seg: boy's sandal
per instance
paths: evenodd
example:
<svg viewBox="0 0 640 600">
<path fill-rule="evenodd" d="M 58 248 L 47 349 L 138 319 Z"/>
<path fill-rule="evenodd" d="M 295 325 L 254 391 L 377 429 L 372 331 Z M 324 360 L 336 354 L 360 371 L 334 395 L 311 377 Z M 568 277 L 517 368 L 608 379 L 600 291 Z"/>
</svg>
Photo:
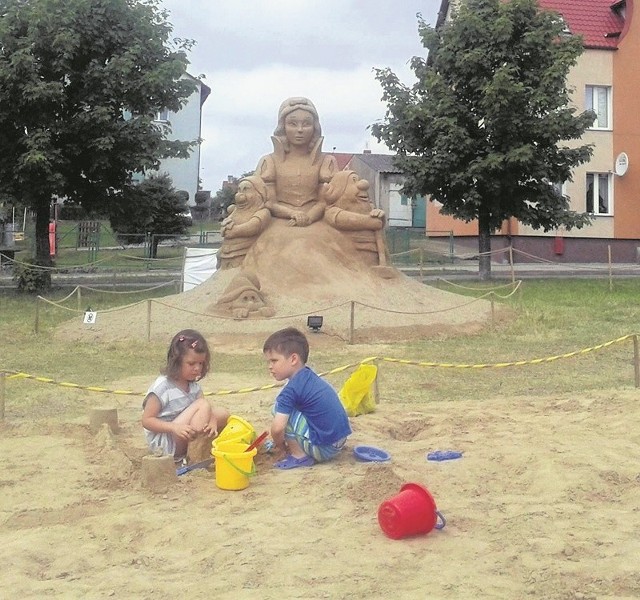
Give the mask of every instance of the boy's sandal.
<svg viewBox="0 0 640 600">
<path fill-rule="evenodd" d="M 311 456 L 307 456 L 300 458 L 296 458 L 290 455 L 284 459 L 275 463 L 274 467 L 279 469 L 286 470 L 301 467 L 309 467 L 315 465 L 315 461 Z"/>
</svg>

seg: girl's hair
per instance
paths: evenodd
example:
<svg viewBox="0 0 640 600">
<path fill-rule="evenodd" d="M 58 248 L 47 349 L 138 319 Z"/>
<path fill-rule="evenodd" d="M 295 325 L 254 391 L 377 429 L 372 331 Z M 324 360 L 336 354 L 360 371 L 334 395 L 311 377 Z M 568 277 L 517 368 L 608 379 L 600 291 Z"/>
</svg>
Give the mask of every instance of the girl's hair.
<svg viewBox="0 0 640 600">
<path fill-rule="evenodd" d="M 173 338 L 170 343 L 167 355 L 167 365 L 163 372 L 167 376 L 171 378 L 177 378 L 180 374 L 183 358 L 189 349 L 193 349 L 196 353 L 205 354 L 202 370 L 200 377 L 202 379 L 207 374 L 210 364 L 210 352 L 205 338 L 197 331 L 190 329 L 186 329 L 177 333 Z"/>
<path fill-rule="evenodd" d="M 272 351 L 281 354 L 287 358 L 293 354 L 297 354 L 303 363 L 307 364 L 309 353 L 309 346 L 308 341 L 304 334 L 295 328 L 290 327 L 275 332 L 268 337 L 263 346 L 263 352 Z"/>
</svg>

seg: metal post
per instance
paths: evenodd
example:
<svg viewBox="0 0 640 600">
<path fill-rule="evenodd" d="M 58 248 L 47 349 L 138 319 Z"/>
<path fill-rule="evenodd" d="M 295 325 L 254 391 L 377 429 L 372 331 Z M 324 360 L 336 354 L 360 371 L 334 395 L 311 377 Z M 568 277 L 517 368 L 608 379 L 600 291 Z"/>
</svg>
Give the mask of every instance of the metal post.
<svg viewBox="0 0 640 600">
<path fill-rule="evenodd" d="M 454 239 L 454 235 L 453 231 L 449 231 L 449 250 L 451 263 L 455 263 Z"/>
</svg>

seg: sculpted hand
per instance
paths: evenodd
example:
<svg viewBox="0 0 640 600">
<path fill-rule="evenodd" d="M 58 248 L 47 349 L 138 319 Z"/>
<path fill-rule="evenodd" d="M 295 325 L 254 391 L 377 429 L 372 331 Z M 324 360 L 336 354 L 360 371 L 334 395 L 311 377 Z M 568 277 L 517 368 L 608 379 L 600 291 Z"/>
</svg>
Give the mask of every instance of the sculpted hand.
<svg viewBox="0 0 640 600">
<path fill-rule="evenodd" d="M 373 209 L 370 213 L 370 217 L 376 218 L 383 219 L 385 215 L 384 211 L 380 209 Z"/>
<path fill-rule="evenodd" d="M 306 213 L 300 212 L 295 212 L 292 216 L 290 223 L 293 221 L 292 225 L 299 226 L 308 226 L 310 223 L 310 219 Z"/>
</svg>

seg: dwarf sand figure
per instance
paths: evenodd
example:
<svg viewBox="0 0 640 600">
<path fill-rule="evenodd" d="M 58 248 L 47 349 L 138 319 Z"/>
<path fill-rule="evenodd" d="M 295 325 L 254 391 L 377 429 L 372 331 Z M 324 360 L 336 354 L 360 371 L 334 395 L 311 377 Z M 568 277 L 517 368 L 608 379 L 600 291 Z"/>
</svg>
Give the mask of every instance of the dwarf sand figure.
<svg viewBox="0 0 640 600">
<path fill-rule="evenodd" d="M 367 264 L 374 266 L 386 266 L 386 249 L 382 235 L 385 219 L 385 213 L 380 209 L 375 208 L 370 200 L 368 193 L 369 185 L 368 181 L 359 177 L 354 171 L 338 171 L 333 177 L 330 183 L 325 186 L 323 193 L 327 206 L 325 211 L 324 220 L 335 228 L 345 232 L 352 241 L 355 247 Z"/>
<path fill-rule="evenodd" d="M 257 276 L 253 273 L 245 271 L 234 277 L 216 304 L 217 312 L 228 314 L 238 319 L 254 318 L 259 317 L 270 317 L 274 315 L 275 311 L 273 307 L 269 306 L 260 290 L 260 284 Z"/>
<path fill-rule="evenodd" d="M 321 184 L 328 182 L 337 170 L 337 163 L 333 156 L 322 153 L 321 149 L 323 138 L 316 108 L 311 101 L 303 97 L 293 97 L 284 101 L 279 108 L 277 126 L 272 137 L 274 152 L 261 158 L 255 173 L 263 179 L 267 187 L 267 199 L 266 206 L 274 217 L 289 220 L 289 225 L 303 227 L 322 219 L 325 206 L 319 194 Z"/>
<path fill-rule="evenodd" d="M 265 206 L 267 195 L 266 186 L 260 177 L 253 175 L 240 180 L 235 198 L 235 205 L 230 206 L 230 214 L 222 222 L 221 233 L 223 237 L 223 242 L 218 255 L 218 268 L 222 270 L 240 266 L 246 254 L 262 231 L 266 228 L 271 218 L 271 214 Z"/>
</svg>

